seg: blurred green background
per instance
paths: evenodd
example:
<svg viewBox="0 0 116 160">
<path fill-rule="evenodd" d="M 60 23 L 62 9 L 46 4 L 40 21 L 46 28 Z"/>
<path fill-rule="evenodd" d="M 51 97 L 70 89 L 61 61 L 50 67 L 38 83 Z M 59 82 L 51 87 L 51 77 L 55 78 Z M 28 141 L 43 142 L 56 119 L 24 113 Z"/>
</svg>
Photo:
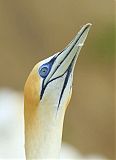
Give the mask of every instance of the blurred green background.
<svg viewBox="0 0 116 160">
<path fill-rule="evenodd" d="M 72 144 L 84 155 L 93 154 L 101 154 L 108 158 L 114 158 L 114 141 L 115 137 L 114 132 L 114 111 L 115 89 L 114 85 L 115 69 L 115 57 L 114 52 L 115 48 L 114 39 L 115 26 L 114 22 L 115 18 L 114 15 L 115 1 L 111 0 L 90 0 L 86 1 L 76 0 L 53 0 L 49 1 L 35 0 L 31 1 L 23 0 L 17 1 L 13 0 L 7 1 L 1 0 L 0 3 L 0 87 L 8 87 L 23 91 L 23 87 L 29 73 L 36 63 L 41 60 L 64 48 L 68 42 L 72 39 L 79 30 L 81 26 L 89 22 L 93 24 L 87 39 L 85 45 L 81 51 L 75 70 L 73 88 L 73 95 L 65 117 L 63 140 Z"/>
</svg>

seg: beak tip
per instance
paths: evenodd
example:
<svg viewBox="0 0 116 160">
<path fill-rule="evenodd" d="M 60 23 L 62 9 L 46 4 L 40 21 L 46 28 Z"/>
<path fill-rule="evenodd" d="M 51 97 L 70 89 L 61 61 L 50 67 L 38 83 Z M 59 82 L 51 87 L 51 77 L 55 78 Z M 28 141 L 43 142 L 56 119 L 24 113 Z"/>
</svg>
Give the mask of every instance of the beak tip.
<svg viewBox="0 0 116 160">
<path fill-rule="evenodd" d="M 92 25 L 91 23 L 88 23 L 83 26 L 83 27 L 89 31 Z"/>
<path fill-rule="evenodd" d="M 84 28 L 84 29 L 89 31 L 92 25 L 91 23 L 89 23 L 85 24 L 82 28 Z"/>
<path fill-rule="evenodd" d="M 88 23 L 84 25 L 87 27 L 91 27 L 92 25 L 92 23 Z"/>
<path fill-rule="evenodd" d="M 76 39 L 78 39 L 78 46 L 83 46 L 84 43 L 87 37 L 89 31 L 92 25 L 91 23 L 86 23 L 88 24 L 85 24 L 77 34 Z"/>
<path fill-rule="evenodd" d="M 91 26 L 92 24 L 93 23 L 88 23 L 86 24 Z"/>
</svg>

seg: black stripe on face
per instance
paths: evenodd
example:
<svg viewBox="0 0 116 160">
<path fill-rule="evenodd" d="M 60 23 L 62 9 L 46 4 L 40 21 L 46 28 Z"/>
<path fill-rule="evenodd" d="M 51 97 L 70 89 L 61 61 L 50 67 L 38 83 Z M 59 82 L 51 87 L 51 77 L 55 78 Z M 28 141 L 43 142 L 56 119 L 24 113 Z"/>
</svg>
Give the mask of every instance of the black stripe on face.
<svg viewBox="0 0 116 160">
<path fill-rule="evenodd" d="M 44 85 L 44 82 L 47 77 L 45 77 L 44 79 L 43 77 L 42 87 L 40 97 L 40 101 L 42 99 L 45 89 L 47 85 L 48 84 Z M 50 61 L 43 65 L 49 64 L 50 65 L 50 69 L 51 71 L 52 66 L 54 63 L 57 57 L 55 55 Z M 49 70 L 49 72 L 47 76 L 48 76 L 50 72 Z"/>
</svg>

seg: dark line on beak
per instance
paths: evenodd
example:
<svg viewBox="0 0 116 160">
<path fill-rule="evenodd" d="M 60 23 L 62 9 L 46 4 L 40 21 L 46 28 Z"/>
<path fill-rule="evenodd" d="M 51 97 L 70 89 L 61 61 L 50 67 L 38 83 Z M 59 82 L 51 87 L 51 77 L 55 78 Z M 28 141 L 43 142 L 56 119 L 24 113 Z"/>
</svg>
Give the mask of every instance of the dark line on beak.
<svg viewBox="0 0 116 160">
<path fill-rule="evenodd" d="M 68 68 L 67 71 L 66 77 L 64 82 L 62 90 L 60 96 L 58 104 L 57 111 L 58 111 L 61 101 L 64 91 L 68 83 L 69 78 L 71 73 L 74 60 L 76 56 L 77 55 L 75 55 Z"/>
</svg>

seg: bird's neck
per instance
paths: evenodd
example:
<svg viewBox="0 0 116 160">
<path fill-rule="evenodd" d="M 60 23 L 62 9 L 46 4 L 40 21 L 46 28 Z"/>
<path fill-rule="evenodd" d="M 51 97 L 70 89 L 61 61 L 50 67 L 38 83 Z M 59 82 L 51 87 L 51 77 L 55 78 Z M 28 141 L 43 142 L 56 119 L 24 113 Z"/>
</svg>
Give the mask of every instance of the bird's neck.
<svg viewBox="0 0 116 160">
<path fill-rule="evenodd" d="M 31 159 L 52 158 L 58 158 L 60 152 L 62 136 L 62 132 L 64 117 L 65 111 L 62 111 L 62 113 L 59 113 L 59 116 L 50 111 L 49 106 L 40 105 L 37 107 L 30 106 L 28 105 L 29 106 L 25 106 L 25 143 L 26 157 L 27 159 Z"/>
</svg>

